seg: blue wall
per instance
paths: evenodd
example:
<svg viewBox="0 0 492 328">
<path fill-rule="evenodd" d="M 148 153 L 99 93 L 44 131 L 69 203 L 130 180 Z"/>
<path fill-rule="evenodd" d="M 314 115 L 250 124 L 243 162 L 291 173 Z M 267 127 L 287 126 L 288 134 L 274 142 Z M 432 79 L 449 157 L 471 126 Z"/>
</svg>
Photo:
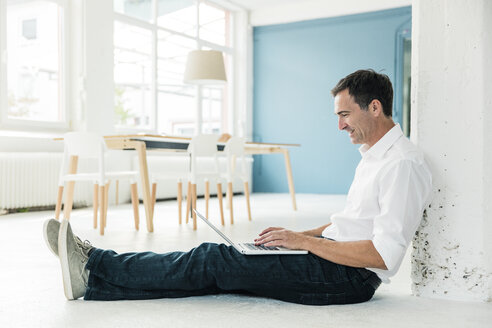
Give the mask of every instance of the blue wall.
<svg viewBox="0 0 492 328">
<path fill-rule="evenodd" d="M 290 149 L 296 192 L 307 193 L 329 193 L 338 194 L 347 193 L 360 157 L 358 150 L 359 145 L 352 145 L 346 132 L 339 131 L 330 91 L 342 77 L 358 69 L 370 68 L 388 75 L 394 84 L 396 53 L 396 34 L 400 26 L 411 19 L 411 6 L 397 9 L 296 23 L 259 27 L 254 28 L 254 63 L 253 140 L 260 142 L 300 143 L 302 147 Z M 283 155 L 255 156 L 253 172 L 253 191 L 258 192 L 288 192 Z"/>
</svg>

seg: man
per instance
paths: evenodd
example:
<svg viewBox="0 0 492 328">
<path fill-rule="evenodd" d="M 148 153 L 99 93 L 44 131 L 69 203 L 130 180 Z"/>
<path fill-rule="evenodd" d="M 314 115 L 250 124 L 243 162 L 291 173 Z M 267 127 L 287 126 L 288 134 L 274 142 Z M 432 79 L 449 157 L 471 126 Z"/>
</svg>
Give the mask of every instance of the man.
<svg viewBox="0 0 492 328">
<path fill-rule="evenodd" d="M 223 293 L 245 293 L 305 304 L 342 304 L 362 302 L 370 299 L 383 279 L 386 283 L 397 271 L 419 223 L 431 191 L 431 175 L 420 151 L 404 137 L 400 128 L 392 119 L 392 103 L 393 91 L 389 77 L 370 70 L 359 70 L 340 80 L 332 91 L 339 128 L 348 132 L 352 143 L 362 145 L 359 150 L 362 156 L 349 192 L 345 209 L 331 216 L 331 223 L 309 231 L 295 232 L 281 228 L 271 227 L 261 232 L 255 241 L 257 245 L 274 246 L 308 250 L 309 255 L 286 255 L 244 256 L 230 246 L 204 243 L 188 252 L 157 254 L 151 252 L 118 254 L 110 250 L 97 249 L 73 235 L 68 221 L 62 221 L 61 225 L 53 219 L 46 222 L 44 231 L 49 248 L 60 257 L 65 294 L 68 299 L 105 300 L 167 298 Z"/>
</svg>

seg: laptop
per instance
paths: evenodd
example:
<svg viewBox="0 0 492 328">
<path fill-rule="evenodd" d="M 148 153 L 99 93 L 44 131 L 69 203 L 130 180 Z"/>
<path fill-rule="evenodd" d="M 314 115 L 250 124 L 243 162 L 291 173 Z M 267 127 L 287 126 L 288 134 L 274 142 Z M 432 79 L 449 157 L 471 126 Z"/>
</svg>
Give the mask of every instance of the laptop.
<svg viewBox="0 0 492 328">
<path fill-rule="evenodd" d="M 194 209 L 192 210 L 210 227 L 232 246 L 239 252 L 245 255 L 277 255 L 284 254 L 297 255 L 306 254 L 309 252 L 305 250 L 294 250 L 282 247 L 268 247 L 261 245 L 256 245 L 253 243 L 235 243 L 222 232 L 211 222 L 201 214 Z"/>
</svg>

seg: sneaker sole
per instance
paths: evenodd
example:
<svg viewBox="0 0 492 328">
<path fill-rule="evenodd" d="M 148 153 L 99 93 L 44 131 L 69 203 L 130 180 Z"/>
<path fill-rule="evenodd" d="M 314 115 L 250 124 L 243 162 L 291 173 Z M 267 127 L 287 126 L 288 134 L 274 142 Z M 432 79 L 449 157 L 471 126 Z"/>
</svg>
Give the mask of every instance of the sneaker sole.
<svg viewBox="0 0 492 328">
<path fill-rule="evenodd" d="M 47 228 L 50 221 L 51 220 L 48 220 L 44 222 L 43 227 L 43 234 L 45 242 L 48 248 L 54 255 L 58 257 L 58 255 L 53 249 L 48 241 L 48 237 Z"/>
<path fill-rule="evenodd" d="M 73 293 L 71 286 L 70 271 L 68 262 L 67 239 L 67 232 L 69 224 L 68 220 L 63 219 L 61 223 L 58 241 L 58 245 L 59 257 L 61 265 L 63 282 L 64 290 L 65 295 L 68 300 L 74 300 Z"/>
</svg>

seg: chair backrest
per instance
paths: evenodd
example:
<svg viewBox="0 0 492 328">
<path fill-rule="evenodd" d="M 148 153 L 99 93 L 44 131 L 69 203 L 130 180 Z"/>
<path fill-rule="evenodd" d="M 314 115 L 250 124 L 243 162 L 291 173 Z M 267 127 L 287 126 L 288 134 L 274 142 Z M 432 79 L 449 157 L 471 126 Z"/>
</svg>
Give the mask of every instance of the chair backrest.
<svg viewBox="0 0 492 328">
<path fill-rule="evenodd" d="M 217 155 L 217 144 L 219 136 L 217 135 L 206 134 L 193 137 L 188 147 L 188 152 L 190 155 L 190 180 L 193 184 L 196 183 L 197 174 L 199 169 L 197 166 L 197 157 L 210 157 L 214 159 L 214 163 L 215 171 L 218 175 L 219 169 Z"/>
<path fill-rule="evenodd" d="M 246 179 L 246 170 L 245 145 L 245 138 L 239 137 L 231 137 L 226 143 L 224 150 L 224 152 L 227 157 L 227 178 L 228 182 L 233 182 L 233 176 L 237 175 L 235 165 L 238 158 L 239 158 L 241 166 L 241 172 L 238 174 L 244 179 Z"/>
<path fill-rule="evenodd" d="M 95 133 L 91 132 L 70 132 L 65 134 L 64 139 L 65 145 L 65 149 L 69 156 L 76 156 L 88 158 L 98 158 L 102 156 L 104 152 L 105 148 L 105 143 L 103 137 Z"/>
<path fill-rule="evenodd" d="M 215 156 L 217 152 L 217 143 L 219 136 L 211 134 L 205 134 L 199 135 L 193 137 L 188 147 L 188 153 L 190 153 L 194 156 L 199 157 L 204 157 Z"/>
<path fill-rule="evenodd" d="M 233 155 L 240 156 L 244 155 L 244 151 L 245 139 L 241 137 L 231 137 L 226 143 L 224 150 L 224 152 L 228 155 Z"/>
<path fill-rule="evenodd" d="M 88 158 L 97 159 L 98 164 L 99 184 L 105 183 L 104 176 L 105 176 L 104 153 L 106 149 L 106 145 L 102 136 L 92 132 L 69 132 L 64 135 L 64 153 L 59 178 L 59 186 L 63 186 L 64 183 L 63 176 L 68 173 L 69 158 L 72 156 L 77 156 L 80 158 Z"/>
</svg>

